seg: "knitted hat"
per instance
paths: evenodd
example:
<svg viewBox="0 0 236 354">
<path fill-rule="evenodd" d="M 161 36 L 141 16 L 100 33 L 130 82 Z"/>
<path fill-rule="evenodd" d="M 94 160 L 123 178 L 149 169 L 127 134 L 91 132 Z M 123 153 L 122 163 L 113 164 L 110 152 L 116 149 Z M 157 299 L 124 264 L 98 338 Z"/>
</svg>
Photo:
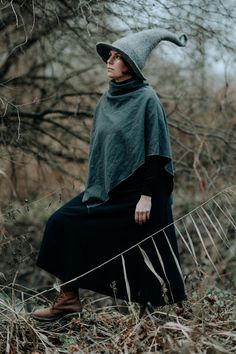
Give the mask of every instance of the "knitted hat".
<svg viewBox="0 0 236 354">
<path fill-rule="evenodd" d="M 99 55 L 100 55 L 104 62 L 107 62 L 109 55 L 110 50 L 114 50 L 120 53 L 124 59 L 130 66 L 138 77 L 145 80 L 141 70 L 143 69 L 146 61 L 152 50 L 157 46 L 160 41 L 165 40 L 172 42 L 177 45 L 182 47 L 186 45 L 187 41 L 187 37 L 184 33 L 178 37 L 178 36 L 166 30 L 148 29 L 129 35 L 117 40 L 111 44 L 100 42 L 96 44 L 96 48 Z"/>
</svg>

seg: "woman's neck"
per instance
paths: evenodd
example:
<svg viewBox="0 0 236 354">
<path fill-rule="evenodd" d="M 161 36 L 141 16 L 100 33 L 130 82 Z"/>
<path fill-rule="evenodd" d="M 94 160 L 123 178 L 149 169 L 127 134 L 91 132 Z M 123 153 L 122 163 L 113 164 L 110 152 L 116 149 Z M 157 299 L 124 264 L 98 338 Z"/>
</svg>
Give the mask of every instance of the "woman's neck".
<svg viewBox="0 0 236 354">
<path fill-rule="evenodd" d="M 120 81 L 111 80 L 116 84 L 118 84 L 118 85 L 127 83 L 135 79 L 134 77 L 128 77 L 130 78 Z"/>
<path fill-rule="evenodd" d="M 109 88 L 108 93 L 113 96 L 116 96 L 132 92 L 138 89 L 147 85 L 149 84 L 144 83 L 143 80 L 141 80 L 133 77 L 129 79 L 121 82 L 116 82 L 112 80 L 109 83 Z"/>
</svg>

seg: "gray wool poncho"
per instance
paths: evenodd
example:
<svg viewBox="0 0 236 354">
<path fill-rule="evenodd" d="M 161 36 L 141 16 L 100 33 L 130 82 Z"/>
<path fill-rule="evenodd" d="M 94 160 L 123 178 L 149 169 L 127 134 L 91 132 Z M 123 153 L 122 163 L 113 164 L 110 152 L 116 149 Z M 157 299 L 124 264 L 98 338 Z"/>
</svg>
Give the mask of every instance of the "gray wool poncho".
<svg viewBox="0 0 236 354">
<path fill-rule="evenodd" d="M 167 124 L 164 111 L 160 102 L 154 90 L 146 83 L 135 79 L 122 84 L 117 84 L 111 80 L 109 83 L 109 90 L 103 94 L 96 108 L 92 127 L 87 180 L 83 200 L 89 206 L 96 206 L 103 203 L 109 199 L 109 192 L 115 187 L 134 173 L 139 167 L 145 163 L 145 156 L 158 155 L 166 158 L 165 170 L 173 177 L 171 150 Z"/>
</svg>

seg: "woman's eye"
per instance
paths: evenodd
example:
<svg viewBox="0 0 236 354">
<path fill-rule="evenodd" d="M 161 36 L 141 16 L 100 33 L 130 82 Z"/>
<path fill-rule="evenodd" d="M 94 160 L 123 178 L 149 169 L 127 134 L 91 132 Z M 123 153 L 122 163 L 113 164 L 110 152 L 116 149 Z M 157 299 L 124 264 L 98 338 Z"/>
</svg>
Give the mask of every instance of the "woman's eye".
<svg viewBox="0 0 236 354">
<path fill-rule="evenodd" d="M 113 58 L 115 60 L 121 60 L 122 58 L 123 57 L 119 54 L 114 54 L 113 56 L 110 52 L 109 57 L 109 59 Z"/>
<path fill-rule="evenodd" d="M 117 55 L 116 54 L 115 59 L 119 59 L 117 60 L 121 59 L 121 55 Z"/>
</svg>

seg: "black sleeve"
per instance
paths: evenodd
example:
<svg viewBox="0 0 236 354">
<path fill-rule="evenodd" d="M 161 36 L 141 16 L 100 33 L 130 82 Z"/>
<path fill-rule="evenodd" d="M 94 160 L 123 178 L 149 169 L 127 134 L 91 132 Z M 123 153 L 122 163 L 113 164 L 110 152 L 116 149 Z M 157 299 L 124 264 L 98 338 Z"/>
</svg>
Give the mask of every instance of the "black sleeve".
<svg viewBox="0 0 236 354">
<path fill-rule="evenodd" d="M 156 188 L 156 184 L 158 183 L 159 177 L 163 174 L 165 161 L 162 157 L 156 155 L 154 156 L 150 156 L 146 157 L 146 159 L 144 167 L 144 175 L 142 188 L 141 190 L 141 194 L 144 195 L 152 196 L 153 192 Z"/>
</svg>

